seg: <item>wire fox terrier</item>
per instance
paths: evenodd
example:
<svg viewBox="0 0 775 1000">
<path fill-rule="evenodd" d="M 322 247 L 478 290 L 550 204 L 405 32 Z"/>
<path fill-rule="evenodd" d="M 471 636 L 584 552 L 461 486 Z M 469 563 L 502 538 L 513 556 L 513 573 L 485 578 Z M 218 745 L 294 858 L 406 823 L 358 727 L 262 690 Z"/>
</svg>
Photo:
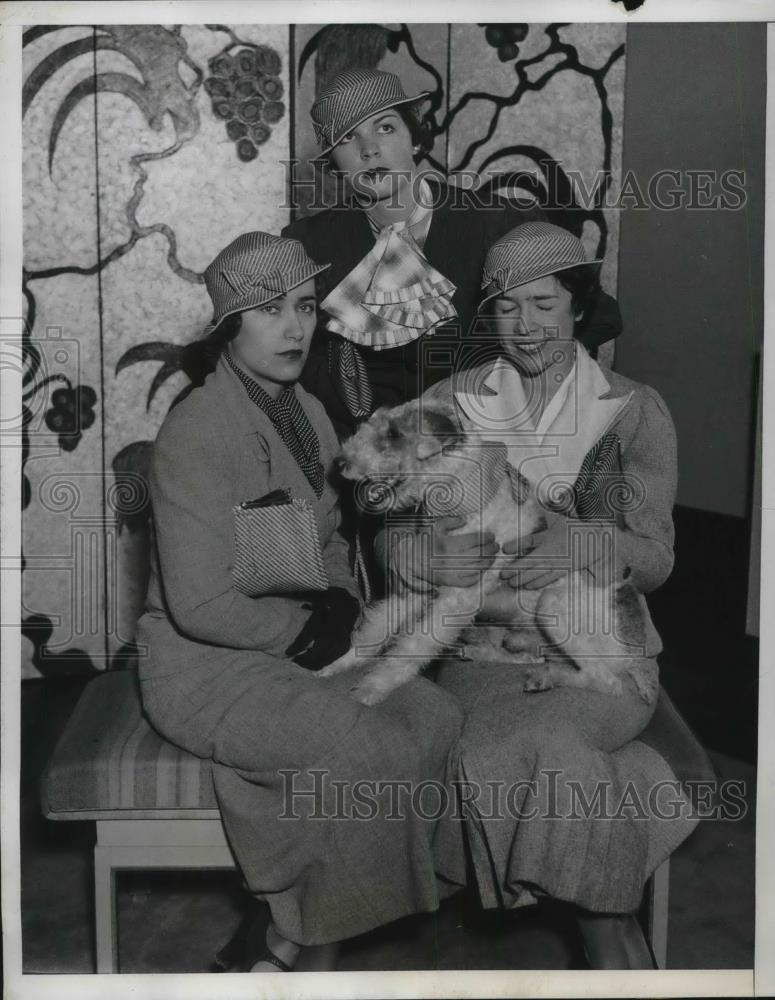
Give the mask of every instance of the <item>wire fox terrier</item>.
<svg viewBox="0 0 775 1000">
<path fill-rule="evenodd" d="M 645 640 L 645 620 L 636 590 L 628 583 L 616 580 L 599 587 L 587 571 L 571 572 L 570 556 L 564 576 L 540 589 L 516 589 L 498 575 L 505 565 L 513 566 L 513 557 L 505 557 L 481 573 L 474 587 L 440 586 L 419 592 L 404 579 L 385 599 L 368 606 L 354 631 L 350 650 L 315 675 L 321 678 L 357 669 L 359 679 L 350 694 L 365 705 L 377 704 L 452 646 L 475 663 L 510 661 L 525 670 L 524 691 L 539 692 L 558 686 L 586 687 L 614 695 L 622 692 L 621 674 L 630 673 L 647 703 L 657 696 L 653 673 L 637 669 Z M 362 509 L 394 513 L 423 509 L 424 517 L 463 516 L 466 522 L 453 533 L 492 531 L 499 546 L 525 538 L 546 525 L 546 515 L 525 478 L 506 462 L 506 446 L 462 429 L 452 407 L 440 401 L 418 399 L 391 409 L 379 408 L 344 445 L 339 459 L 340 474 L 356 483 L 356 500 Z M 389 570 L 396 571 L 396 563 L 413 564 L 412 545 L 426 545 L 430 535 L 413 531 L 396 532 L 386 531 Z"/>
</svg>

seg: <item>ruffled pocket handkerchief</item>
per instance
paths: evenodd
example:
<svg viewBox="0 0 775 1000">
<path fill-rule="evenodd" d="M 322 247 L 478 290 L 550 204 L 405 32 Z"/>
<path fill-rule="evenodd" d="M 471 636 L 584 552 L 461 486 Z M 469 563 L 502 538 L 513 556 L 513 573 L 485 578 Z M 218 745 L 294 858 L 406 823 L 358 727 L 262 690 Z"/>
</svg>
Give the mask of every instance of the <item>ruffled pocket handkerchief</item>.
<svg viewBox="0 0 775 1000">
<path fill-rule="evenodd" d="M 413 238 L 405 231 L 397 231 L 392 227 L 386 227 L 380 234 L 373 248 L 323 301 L 322 307 L 329 315 L 327 329 L 359 345 L 377 350 L 393 348 L 413 341 L 441 322 L 454 318 L 457 314 L 451 299 L 457 287 L 428 263 Z"/>
</svg>

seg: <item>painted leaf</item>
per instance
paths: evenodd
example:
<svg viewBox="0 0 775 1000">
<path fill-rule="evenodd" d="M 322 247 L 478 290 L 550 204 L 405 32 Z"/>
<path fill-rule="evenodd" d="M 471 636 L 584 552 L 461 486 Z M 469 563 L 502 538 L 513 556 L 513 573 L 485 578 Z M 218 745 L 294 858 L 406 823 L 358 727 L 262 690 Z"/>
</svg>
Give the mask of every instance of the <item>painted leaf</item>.
<svg viewBox="0 0 775 1000">
<path fill-rule="evenodd" d="M 36 39 L 54 31 L 62 30 L 70 25 L 53 25 L 51 26 L 39 26 L 27 29 L 23 32 L 22 39 L 22 46 L 24 47 L 36 40 Z"/>
<path fill-rule="evenodd" d="M 89 36 L 63 45 L 42 60 L 30 73 L 23 87 L 22 100 L 22 115 L 24 115 L 32 101 L 43 86 L 56 70 L 72 59 L 84 54 L 91 53 L 95 48 L 117 48 L 112 39 L 104 36 Z"/>
<path fill-rule="evenodd" d="M 50 134 L 48 159 L 49 173 L 51 173 L 56 144 L 60 133 L 69 115 L 83 98 L 101 91 L 108 92 L 121 93 L 130 98 L 140 109 L 151 127 L 156 127 L 155 107 L 143 85 L 133 77 L 122 73 L 105 73 L 95 76 L 91 76 L 78 83 L 65 98 L 57 111 Z"/>
<path fill-rule="evenodd" d="M 148 393 L 146 406 L 146 410 L 149 410 L 154 397 L 165 381 L 182 369 L 178 359 L 173 362 L 165 362 L 158 371 L 153 380 Z"/>
<path fill-rule="evenodd" d="M 117 363 L 115 371 L 116 376 L 126 368 L 136 363 L 150 361 L 160 361 L 166 363 L 176 361 L 179 357 L 181 349 L 180 345 L 167 342 L 146 342 L 134 346 L 124 353 Z"/>
<path fill-rule="evenodd" d="M 325 28 L 321 28 L 308 40 L 303 49 L 299 58 L 297 74 L 297 78 L 301 80 L 302 74 L 305 66 L 310 57 L 316 52 L 320 39 L 320 37 Z"/>
</svg>

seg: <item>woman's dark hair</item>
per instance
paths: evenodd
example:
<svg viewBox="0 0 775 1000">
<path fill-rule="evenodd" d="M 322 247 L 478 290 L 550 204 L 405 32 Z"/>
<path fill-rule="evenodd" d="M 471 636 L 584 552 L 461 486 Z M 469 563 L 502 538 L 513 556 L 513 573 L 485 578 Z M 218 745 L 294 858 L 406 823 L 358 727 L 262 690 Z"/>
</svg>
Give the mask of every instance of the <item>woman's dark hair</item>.
<svg viewBox="0 0 775 1000">
<path fill-rule="evenodd" d="M 205 357 L 212 359 L 213 370 L 225 347 L 236 337 L 242 327 L 242 312 L 231 314 L 224 319 L 215 330 L 202 340 L 202 350 Z"/>
<path fill-rule="evenodd" d="M 399 105 L 387 110 L 394 110 L 400 117 L 410 132 L 410 139 L 412 147 L 420 147 L 414 155 L 414 162 L 418 162 L 432 150 L 435 141 L 431 129 L 431 121 L 422 117 L 419 108 L 419 102 Z M 334 169 L 330 152 L 319 157 L 314 161 L 316 168 L 325 169 Z"/>
<path fill-rule="evenodd" d="M 182 346 L 180 350 L 179 361 L 180 368 L 190 380 L 188 391 L 203 384 L 208 375 L 215 370 L 220 356 L 227 344 L 235 338 L 241 327 L 242 321 L 241 313 L 235 313 L 226 317 L 212 333 Z M 179 398 L 184 398 L 187 393 L 183 392 Z"/>
<path fill-rule="evenodd" d="M 572 294 L 572 309 L 575 316 L 581 316 L 575 321 L 574 336 L 579 331 L 583 330 L 586 323 L 593 310 L 595 302 L 600 292 L 599 267 L 594 264 L 583 264 L 554 273 L 556 278 L 562 286 Z"/>
<path fill-rule="evenodd" d="M 434 143 L 434 137 L 431 131 L 431 120 L 422 118 L 418 104 L 412 104 L 400 105 L 395 109 L 402 119 L 409 130 L 412 145 L 421 147 L 414 156 L 416 163 L 432 150 Z"/>
</svg>

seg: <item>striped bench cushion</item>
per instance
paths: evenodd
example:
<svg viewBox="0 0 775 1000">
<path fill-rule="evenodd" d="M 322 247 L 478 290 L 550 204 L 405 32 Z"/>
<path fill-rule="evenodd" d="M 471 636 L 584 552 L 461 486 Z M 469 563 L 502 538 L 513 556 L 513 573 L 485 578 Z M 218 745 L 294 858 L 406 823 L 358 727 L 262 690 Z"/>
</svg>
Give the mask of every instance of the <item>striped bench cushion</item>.
<svg viewBox="0 0 775 1000">
<path fill-rule="evenodd" d="M 83 691 L 41 781 L 41 803 L 44 815 L 52 819 L 158 818 L 168 817 L 207 818 L 218 816 L 209 761 L 198 758 L 168 743 L 153 730 L 142 713 L 136 674 L 133 670 L 110 671 L 91 680 Z"/>
</svg>

